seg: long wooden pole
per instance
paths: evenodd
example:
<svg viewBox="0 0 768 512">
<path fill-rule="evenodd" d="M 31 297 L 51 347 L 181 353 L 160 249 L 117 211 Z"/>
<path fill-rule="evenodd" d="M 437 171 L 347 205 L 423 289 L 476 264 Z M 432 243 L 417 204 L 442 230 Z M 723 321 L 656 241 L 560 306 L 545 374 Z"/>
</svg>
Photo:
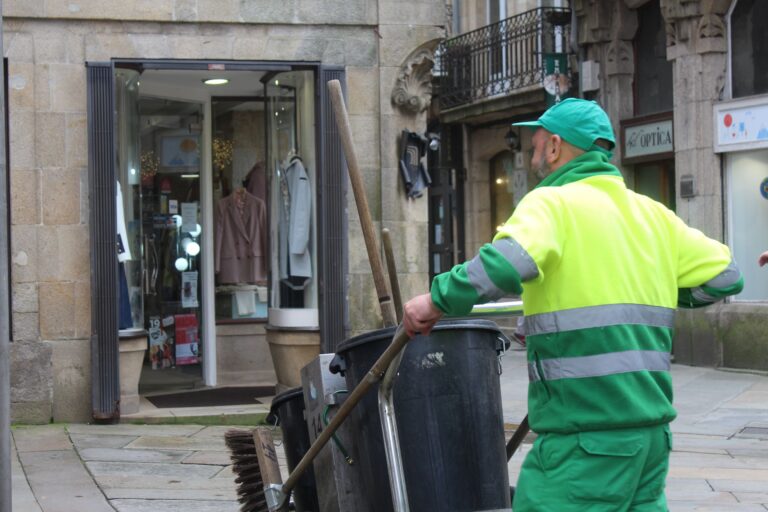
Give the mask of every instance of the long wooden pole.
<svg viewBox="0 0 768 512">
<path fill-rule="evenodd" d="M 348 115 L 344 101 L 340 81 L 331 79 L 327 84 L 338 130 L 346 158 L 351 183 L 359 216 L 379 302 L 381 310 L 384 326 L 387 327 L 396 325 L 396 317 L 386 282 L 377 241 L 369 208 L 361 173 L 352 141 L 352 134 Z"/>
</svg>

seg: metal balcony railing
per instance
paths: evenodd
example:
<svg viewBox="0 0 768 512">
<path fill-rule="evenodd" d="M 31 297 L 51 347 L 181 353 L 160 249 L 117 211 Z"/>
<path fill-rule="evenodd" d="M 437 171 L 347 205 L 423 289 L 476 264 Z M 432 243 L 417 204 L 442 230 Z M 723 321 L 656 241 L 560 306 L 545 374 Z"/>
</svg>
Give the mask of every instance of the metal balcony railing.
<svg viewBox="0 0 768 512">
<path fill-rule="evenodd" d="M 537 8 L 481 28 L 443 41 L 436 50 L 436 63 L 434 71 L 441 109 L 449 109 L 487 98 L 506 95 L 523 88 L 541 84 L 544 76 L 544 53 L 567 53 L 570 34 L 570 9 L 560 8 Z"/>
</svg>

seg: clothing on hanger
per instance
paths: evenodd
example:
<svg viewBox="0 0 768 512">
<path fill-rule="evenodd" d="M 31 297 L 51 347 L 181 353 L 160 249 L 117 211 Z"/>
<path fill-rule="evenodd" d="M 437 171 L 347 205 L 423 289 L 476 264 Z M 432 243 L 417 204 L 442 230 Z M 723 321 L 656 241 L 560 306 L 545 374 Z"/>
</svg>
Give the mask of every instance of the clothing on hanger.
<svg viewBox="0 0 768 512">
<path fill-rule="evenodd" d="M 312 276 L 311 259 L 309 247 L 311 228 L 312 195 L 310 181 L 301 159 L 297 154 L 290 164 L 280 174 L 280 196 L 278 236 L 279 249 L 280 277 L 281 281 L 291 288 L 300 290 L 305 288 Z"/>
<path fill-rule="evenodd" d="M 265 202 L 251 194 L 243 188 L 238 188 L 229 196 L 222 199 L 217 206 L 215 229 L 214 265 L 218 283 L 265 283 L 267 278 L 267 231 Z"/>
</svg>

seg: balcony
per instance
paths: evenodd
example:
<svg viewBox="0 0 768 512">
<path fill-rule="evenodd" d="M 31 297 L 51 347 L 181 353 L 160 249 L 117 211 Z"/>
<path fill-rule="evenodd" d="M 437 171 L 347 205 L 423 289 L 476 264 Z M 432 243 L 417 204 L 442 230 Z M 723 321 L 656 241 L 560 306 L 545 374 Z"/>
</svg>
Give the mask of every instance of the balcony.
<svg viewBox="0 0 768 512">
<path fill-rule="evenodd" d="M 562 8 L 537 8 L 511 17 L 496 23 L 443 41 L 436 50 L 436 65 L 434 71 L 441 110 L 446 111 L 492 98 L 505 96 L 532 89 L 541 90 L 545 69 L 545 53 L 567 53 L 569 46 L 571 10 Z"/>
</svg>

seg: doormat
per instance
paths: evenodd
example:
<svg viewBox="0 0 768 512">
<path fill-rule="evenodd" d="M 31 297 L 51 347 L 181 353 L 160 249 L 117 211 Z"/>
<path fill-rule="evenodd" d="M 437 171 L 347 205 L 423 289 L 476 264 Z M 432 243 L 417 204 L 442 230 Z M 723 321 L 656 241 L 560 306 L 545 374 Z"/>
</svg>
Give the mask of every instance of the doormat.
<svg viewBox="0 0 768 512">
<path fill-rule="evenodd" d="M 256 386 L 254 387 L 227 387 L 197 390 L 176 393 L 151 396 L 145 396 L 152 404 L 159 408 L 173 408 L 236 405 L 248 405 L 264 403 L 260 398 L 271 397 L 275 395 L 275 386 Z"/>
</svg>

